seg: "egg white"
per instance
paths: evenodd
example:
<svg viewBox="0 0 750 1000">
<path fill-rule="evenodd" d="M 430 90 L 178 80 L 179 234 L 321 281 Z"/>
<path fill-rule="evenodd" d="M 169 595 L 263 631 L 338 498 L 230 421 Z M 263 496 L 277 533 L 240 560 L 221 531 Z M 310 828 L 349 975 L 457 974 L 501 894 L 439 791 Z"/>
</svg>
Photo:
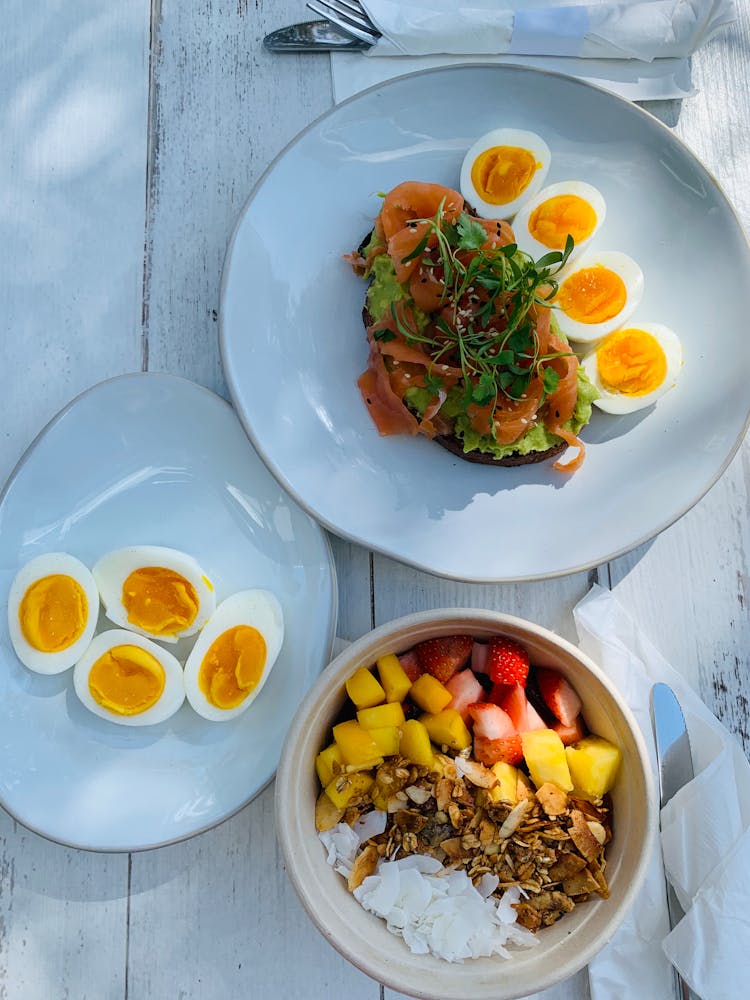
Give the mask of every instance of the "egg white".
<svg viewBox="0 0 750 1000">
<path fill-rule="evenodd" d="M 111 629 L 96 636 L 74 668 L 73 681 L 75 692 L 84 706 L 100 718 L 125 726 L 145 726 L 163 722 L 177 712 L 185 698 L 183 671 L 179 661 L 169 652 L 145 637 L 124 629 Z M 136 646 L 150 653 L 159 661 L 165 672 L 165 687 L 158 701 L 148 709 L 136 715 L 120 715 L 99 704 L 90 693 L 88 681 L 91 669 L 98 659 L 113 647 L 123 645 Z"/>
<path fill-rule="evenodd" d="M 8 600 L 8 617 L 9 633 L 13 647 L 19 659 L 26 667 L 35 672 L 50 675 L 60 673 L 72 667 L 85 651 L 94 636 L 99 610 L 99 595 L 95 581 L 90 571 L 80 560 L 66 553 L 54 552 L 37 556 L 20 569 L 10 588 Z M 19 618 L 20 605 L 27 590 L 37 580 L 56 574 L 66 575 L 74 579 L 84 591 L 88 607 L 86 624 L 80 637 L 66 649 L 56 652 L 43 652 L 32 646 L 23 635 Z"/>
<path fill-rule="evenodd" d="M 589 324 L 572 319 L 559 307 L 555 309 L 553 314 L 561 330 L 569 340 L 589 344 L 594 343 L 612 331 L 624 325 L 640 303 L 643 295 L 644 283 L 643 273 L 637 262 L 627 255 L 618 251 L 589 251 L 577 257 L 572 265 L 569 264 L 557 278 L 560 286 L 569 278 L 578 271 L 598 266 L 608 269 L 618 275 L 624 283 L 626 295 L 625 304 L 619 312 L 607 321 Z"/>
<path fill-rule="evenodd" d="M 161 642 L 175 643 L 183 637 L 192 635 L 200 630 L 213 612 L 215 607 L 215 596 L 213 586 L 203 570 L 193 557 L 178 550 L 166 547 L 145 545 L 124 548 L 112 551 L 100 558 L 93 568 L 93 575 L 97 584 L 106 615 L 113 623 Z M 123 583 L 133 571 L 145 566 L 155 566 L 172 570 L 180 574 L 191 584 L 197 595 L 199 603 L 198 613 L 191 625 L 171 635 L 157 634 L 130 622 L 122 600 Z"/>
<path fill-rule="evenodd" d="M 682 344 L 676 334 L 669 328 L 661 324 L 634 323 L 633 327 L 651 334 L 661 346 L 666 358 L 666 372 L 662 383 L 652 392 L 642 395 L 627 395 L 623 393 L 614 392 L 603 384 L 598 372 L 597 359 L 597 350 L 601 348 L 606 341 L 600 342 L 595 350 L 582 359 L 581 364 L 589 378 L 600 393 L 600 398 L 594 401 L 594 405 L 606 412 L 620 415 L 634 412 L 652 405 L 677 383 L 683 360 Z"/>
<path fill-rule="evenodd" d="M 512 128 L 497 128 L 480 137 L 469 149 L 463 161 L 460 174 L 460 191 L 466 201 L 475 209 L 480 217 L 492 219 L 511 219 L 522 205 L 538 191 L 543 183 L 549 169 L 551 154 L 546 142 L 534 132 Z M 473 183 L 471 174 L 474 163 L 480 154 L 494 146 L 509 146 L 522 148 L 530 152 L 541 166 L 537 168 L 531 180 L 524 191 L 516 198 L 504 204 L 491 203 L 483 200 Z"/>
<path fill-rule="evenodd" d="M 536 260 L 550 253 L 553 249 L 538 241 L 529 230 L 530 217 L 536 208 L 549 199 L 565 195 L 577 196 L 588 203 L 593 208 L 597 220 L 594 228 L 588 237 L 575 244 L 570 260 L 575 259 L 596 235 L 606 217 L 606 202 L 601 192 L 590 184 L 579 181 L 572 180 L 556 183 L 545 187 L 524 203 L 513 223 L 513 230 L 518 247 Z"/>
<path fill-rule="evenodd" d="M 247 710 L 263 688 L 280 651 L 284 636 L 284 624 L 282 608 L 274 594 L 265 590 L 254 589 L 235 593 L 220 604 L 203 629 L 195 644 L 185 665 L 185 687 L 188 700 L 194 710 L 203 717 L 211 721 L 224 721 L 234 718 Z M 226 631 L 238 625 L 252 626 L 262 634 L 266 644 L 266 660 L 263 673 L 257 685 L 239 705 L 229 709 L 222 709 L 210 703 L 200 688 L 198 679 L 202 662 L 212 643 Z"/>
</svg>

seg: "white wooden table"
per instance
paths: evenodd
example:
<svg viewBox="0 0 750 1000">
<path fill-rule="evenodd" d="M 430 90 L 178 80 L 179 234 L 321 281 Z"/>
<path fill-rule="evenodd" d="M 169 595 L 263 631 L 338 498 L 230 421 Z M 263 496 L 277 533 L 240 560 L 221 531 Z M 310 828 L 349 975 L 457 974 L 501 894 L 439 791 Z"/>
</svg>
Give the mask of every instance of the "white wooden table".
<svg viewBox="0 0 750 1000">
<path fill-rule="evenodd" d="M 179 373 L 226 395 L 216 340 L 220 274 L 227 240 L 243 202 L 263 168 L 294 134 L 333 103 L 327 56 L 270 56 L 260 45 L 265 32 L 308 16 L 302 0 L 120 0 L 116 3 L 5 0 L 0 41 L 0 256 L 0 311 L 2 330 L 0 477 L 4 479 L 39 428 L 79 391 L 112 374 L 144 369 Z M 286 881 L 274 834 L 272 786 L 239 814 L 213 831 L 176 846 L 131 856 L 91 854 L 59 847 L 29 833 L 0 810 L 0 1000 L 99 1000 L 283 998 L 370 1000 L 396 996 L 352 969 L 315 931 Z M 711 708 L 749 747 L 750 649 L 750 450 L 746 443 L 721 480 L 687 516 L 655 540 L 598 570 L 544 583 L 499 586 L 467 585 L 434 579 L 334 538 L 341 593 L 339 633 L 352 638 L 401 613 L 440 605 L 480 605 L 516 613 L 573 637 L 571 610 L 594 579 L 613 589 L 672 663 L 686 674 Z M 717 175 L 747 227 L 750 222 L 750 87 L 747 74 L 750 14 L 744 3 L 739 25 L 710 44 L 693 61 L 698 94 L 683 102 L 651 106 Z M 545 995 L 549 1000 L 587 996 L 584 974 Z"/>
</svg>

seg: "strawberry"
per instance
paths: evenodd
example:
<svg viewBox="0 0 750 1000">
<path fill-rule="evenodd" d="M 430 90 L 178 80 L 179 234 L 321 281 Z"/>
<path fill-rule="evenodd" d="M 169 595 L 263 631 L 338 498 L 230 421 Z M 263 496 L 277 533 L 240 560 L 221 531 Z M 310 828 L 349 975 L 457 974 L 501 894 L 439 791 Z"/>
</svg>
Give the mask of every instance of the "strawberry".
<svg viewBox="0 0 750 1000">
<path fill-rule="evenodd" d="M 488 767 L 500 761 L 516 766 L 523 760 L 522 742 L 520 735 L 516 734 L 508 737 L 496 739 L 489 739 L 485 737 L 475 736 L 474 741 L 474 758 Z"/>
<path fill-rule="evenodd" d="M 409 679 L 413 683 L 424 672 L 419 664 L 417 656 L 413 649 L 399 655 L 398 658 L 403 669 Z"/>
<path fill-rule="evenodd" d="M 518 643 L 512 640 L 500 637 L 493 637 L 489 642 L 487 665 L 487 671 L 491 679 L 498 684 L 519 684 L 525 686 L 529 669 L 529 656 L 525 649 Z"/>
<path fill-rule="evenodd" d="M 458 635 L 438 638 L 425 641 L 416 645 L 414 649 L 419 665 L 423 672 L 429 673 L 442 683 L 447 681 L 466 664 L 472 651 L 473 641 L 472 637 L 463 635 Z"/>
<path fill-rule="evenodd" d="M 468 669 L 456 673 L 445 685 L 446 689 L 452 694 L 453 699 L 447 707 L 458 711 L 466 723 L 469 717 L 469 708 L 471 704 L 482 702 L 485 698 L 484 690 L 472 671 Z"/>
<path fill-rule="evenodd" d="M 550 669 L 538 669 L 536 673 L 538 686 L 543 699 L 556 718 L 566 726 L 570 726 L 579 714 L 581 707 L 581 701 L 574 689 L 557 671 Z"/>
<path fill-rule="evenodd" d="M 487 674 L 487 661 L 488 647 L 486 643 L 475 641 L 473 645 L 471 657 L 471 668 L 475 674 L 479 673 L 483 674 Z"/>
<path fill-rule="evenodd" d="M 581 715 L 578 715 L 570 726 L 566 726 L 561 722 L 557 722 L 552 728 L 558 735 L 565 746 L 568 746 L 576 743 L 586 735 L 586 728 Z"/>
<path fill-rule="evenodd" d="M 468 710 L 474 724 L 473 728 L 474 736 L 494 740 L 516 735 L 516 730 L 509 716 L 498 705 L 486 703 L 476 703 L 469 706 Z"/>
</svg>

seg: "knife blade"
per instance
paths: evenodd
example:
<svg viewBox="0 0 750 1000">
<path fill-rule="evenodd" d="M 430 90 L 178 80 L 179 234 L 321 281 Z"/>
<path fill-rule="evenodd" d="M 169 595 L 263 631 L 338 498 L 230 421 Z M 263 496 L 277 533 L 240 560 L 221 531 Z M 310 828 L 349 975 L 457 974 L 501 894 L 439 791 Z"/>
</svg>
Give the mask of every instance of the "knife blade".
<svg viewBox="0 0 750 1000">
<path fill-rule="evenodd" d="M 660 802 L 662 809 L 674 794 L 694 777 L 694 771 L 689 737 L 682 710 L 672 689 L 666 684 L 658 683 L 653 686 L 651 693 L 651 712 L 659 769 Z M 684 913 L 670 881 L 666 879 L 667 900 L 670 930 L 682 919 Z M 683 1000 L 690 1000 L 695 996 L 675 968 L 677 996 Z"/>
<path fill-rule="evenodd" d="M 319 52 L 342 51 L 363 51 L 371 47 L 366 43 L 355 39 L 350 35 L 338 30 L 326 19 L 295 24 L 275 30 L 264 38 L 264 45 L 268 50 L 276 52 Z"/>
</svg>

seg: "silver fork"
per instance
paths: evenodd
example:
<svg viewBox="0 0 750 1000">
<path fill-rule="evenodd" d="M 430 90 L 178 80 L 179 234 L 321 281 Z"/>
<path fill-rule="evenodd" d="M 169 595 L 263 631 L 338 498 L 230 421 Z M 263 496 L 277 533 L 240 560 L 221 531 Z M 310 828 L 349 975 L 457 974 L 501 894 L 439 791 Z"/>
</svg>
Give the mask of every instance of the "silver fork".
<svg viewBox="0 0 750 1000">
<path fill-rule="evenodd" d="M 380 32 L 375 28 L 362 6 L 355 0 L 308 0 L 307 7 L 316 13 L 326 18 L 340 30 L 369 45 L 373 44 L 380 36 Z"/>
</svg>

